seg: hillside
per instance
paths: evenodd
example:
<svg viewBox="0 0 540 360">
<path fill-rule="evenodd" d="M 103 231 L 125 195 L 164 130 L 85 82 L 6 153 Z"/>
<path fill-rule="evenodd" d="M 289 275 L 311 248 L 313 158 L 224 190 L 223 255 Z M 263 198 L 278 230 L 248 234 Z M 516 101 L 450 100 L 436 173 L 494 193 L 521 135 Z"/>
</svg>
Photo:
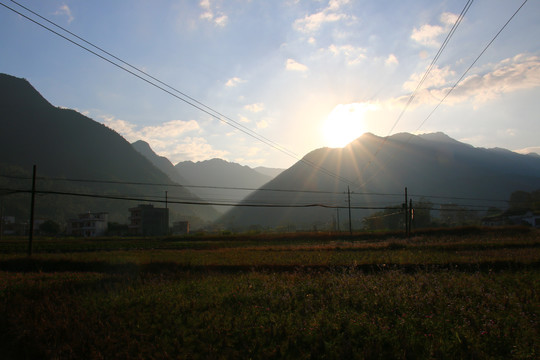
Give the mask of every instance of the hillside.
<svg viewBox="0 0 540 360">
<path fill-rule="evenodd" d="M 54 107 L 25 80 L 0 73 L 0 124 L 2 128 L 0 135 L 1 167 L 2 175 L 9 175 L 8 170 L 29 176 L 33 165 L 37 165 L 38 176 L 49 179 L 37 181 L 41 191 L 57 191 L 136 198 L 164 199 L 166 189 L 171 199 L 198 201 L 197 197 L 182 187 L 167 187 L 175 184 L 143 156 L 133 149 L 132 145 L 114 131 L 73 110 Z M 62 221 L 79 213 L 89 211 L 108 211 L 112 221 L 127 222 L 128 207 L 136 205 L 136 201 L 118 201 L 79 197 L 46 195 L 47 201 L 38 201 L 37 216 Z M 194 218 L 200 224 L 216 217 L 216 211 L 210 207 L 187 205 L 171 206 L 171 218 Z M 6 212 L 24 218 L 28 206 L 13 195 L 6 198 Z M 18 185 L 28 190 L 28 185 L 3 176 L 1 180 L 4 187 Z M 126 183 L 139 183 L 164 184 L 160 188 Z"/>
<path fill-rule="evenodd" d="M 213 159 L 199 162 L 186 161 L 176 164 L 175 168 L 182 177 L 185 178 L 187 185 L 193 185 L 201 187 L 189 187 L 190 190 L 203 199 L 207 199 L 212 202 L 234 204 L 239 202 L 251 193 L 253 189 L 257 189 L 272 179 L 272 177 L 261 173 L 249 167 L 219 159 Z M 225 210 L 229 207 L 222 207 L 218 208 Z"/>
<path fill-rule="evenodd" d="M 519 154 L 506 150 L 477 148 L 457 141 L 442 133 L 428 134 L 417 136 L 403 133 L 391 136 L 385 139 L 371 134 L 365 134 L 343 148 L 323 148 L 312 151 L 294 165 L 245 199 L 244 204 L 301 205 L 322 204 L 347 207 L 347 185 L 353 193 L 351 199 L 352 206 L 367 208 L 363 210 L 353 210 L 352 219 L 358 226 L 362 217 L 385 206 L 402 205 L 406 186 L 414 201 L 428 200 L 435 204 L 464 204 L 474 206 L 490 206 L 505 207 L 511 193 L 517 190 L 531 191 L 536 189 L 540 181 L 540 161 L 537 157 Z M 219 220 L 224 227 L 243 228 L 251 226 L 301 228 L 327 227 L 339 217 L 342 225 L 346 220 L 347 211 L 317 207 L 295 208 L 256 208 L 236 207 Z"/>
<path fill-rule="evenodd" d="M 157 155 L 151 148 L 147 142 L 139 140 L 131 144 L 135 150 L 145 157 L 147 159 L 157 168 L 167 175 L 171 180 L 177 183 L 182 185 L 187 184 L 187 180 L 183 178 L 171 162 L 165 157 Z"/>
</svg>

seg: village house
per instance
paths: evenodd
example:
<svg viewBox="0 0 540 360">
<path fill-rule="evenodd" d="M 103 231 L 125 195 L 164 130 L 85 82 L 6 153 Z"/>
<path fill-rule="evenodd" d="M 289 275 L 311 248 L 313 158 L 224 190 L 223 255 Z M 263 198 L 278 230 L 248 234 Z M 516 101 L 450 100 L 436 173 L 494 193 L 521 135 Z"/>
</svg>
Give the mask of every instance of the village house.
<svg viewBox="0 0 540 360">
<path fill-rule="evenodd" d="M 79 214 L 78 218 L 74 219 L 69 219 L 68 221 L 66 234 L 71 236 L 86 237 L 93 237 L 105 235 L 108 227 L 108 213 L 105 212 L 95 213 L 88 212 L 88 213 Z"/>
<path fill-rule="evenodd" d="M 130 223 L 128 227 L 130 235 L 149 236 L 161 236 L 169 234 L 169 208 L 156 208 L 152 205 L 139 205 L 129 209 L 130 215 L 129 219 Z"/>
</svg>

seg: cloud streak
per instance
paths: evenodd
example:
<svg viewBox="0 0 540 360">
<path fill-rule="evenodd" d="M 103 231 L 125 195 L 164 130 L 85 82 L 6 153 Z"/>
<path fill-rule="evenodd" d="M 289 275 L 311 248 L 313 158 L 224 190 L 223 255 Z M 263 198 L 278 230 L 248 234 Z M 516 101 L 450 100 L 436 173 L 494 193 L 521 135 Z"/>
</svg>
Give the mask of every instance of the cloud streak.
<svg viewBox="0 0 540 360">
<path fill-rule="evenodd" d="M 298 19 L 294 22 L 293 27 L 296 30 L 305 33 L 311 33 L 315 32 L 321 28 L 325 23 L 329 23 L 336 22 L 342 20 L 351 18 L 351 16 L 343 12 L 340 12 L 342 5 L 346 4 L 350 1 L 346 0 L 331 0 L 326 8 L 316 13 L 311 14 L 304 17 L 305 18 Z"/>
<path fill-rule="evenodd" d="M 54 14 L 55 15 L 63 16 L 67 16 L 67 20 L 69 24 L 70 23 L 74 20 L 74 16 L 73 16 L 70 8 L 66 4 L 62 4 Z"/>
<path fill-rule="evenodd" d="M 142 140 L 150 144 L 151 148 L 159 155 L 167 157 L 171 162 L 175 163 L 186 160 L 199 161 L 217 157 L 225 158 L 228 152 L 214 149 L 203 137 L 197 136 L 185 136 L 192 133 L 200 133 L 201 129 L 196 121 L 192 120 L 188 121 L 176 120 L 166 122 L 160 125 L 139 127 L 127 121 L 108 116 L 102 117 L 104 125 L 119 133 L 131 143 L 138 140 Z"/>
<path fill-rule="evenodd" d="M 286 70 L 291 71 L 304 72 L 308 71 L 308 67 L 305 65 L 300 63 L 293 59 L 288 58 L 286 62 Z"/>
<path fill-rule="evenodd" d="M 238 77 L 233 77 L 226 82 L 225 86 L 228 87 L 235 87 L 242 83 L 245 83 L 246 81 Z"/>
<path fill-rule="evenodd" d="M 481 73 L 468 76 L 461 82 L 445 100 L 444 104 L 451 105 L 467 101 L 476 102 L 486 102 L 497 98 L 504 94 L 540 86 L 540 57 L 521 54 L 512 58 L 508 58 L 496 64 L 489 65 L 489 69 Z M 436 104 L 450 91 L 453 84 L 455 72 L 446 67 L 441 69 L 434 68 L 425 83 L 426 88 L 418 92 L 414 102 L 415 105 L 426 104 Z M 422 74 L 413 74 L 403 87 L 408 90 L 413 91 Z M 403 102 L 408 100 L 408 96 L 403 96 L 399 100 Z"/>
<path fill-rule="evenodd" d="M 212 22 L 219 27 L 225 27 L 228 22 L 228 16 L 223 13 L 219 11 L 216 12 L 213 8 L 210 0 L 201 0 L 199 4 L 204 12 L 200 16 L 201 19 Z"/>
<path fill-rule="evenodd" d="M 449 12 L 446 12 L 441 15 L 439 19 L 442 24 L 440 25 L 435 25 L 425 24 L 418 28 L 414 28 L 410 37 L 414 41 L 422 45 L 430 47 L 436 47 L 440 46 L 439 36 L 448 32 L 455 22 L 458 17 L 457 15 Z"/>
</svg>

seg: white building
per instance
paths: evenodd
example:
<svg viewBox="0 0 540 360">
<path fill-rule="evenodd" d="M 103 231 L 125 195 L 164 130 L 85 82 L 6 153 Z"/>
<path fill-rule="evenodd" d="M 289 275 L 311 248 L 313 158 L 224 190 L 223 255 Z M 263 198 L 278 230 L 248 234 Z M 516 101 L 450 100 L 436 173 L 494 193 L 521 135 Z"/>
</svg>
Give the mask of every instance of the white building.
<svg viewBox="0 0 540 360">
<path fill-rule="evenodd" d="M 67 234 L 73 236 L 92 237 L 104 235 L 106 233 L 108 226 L 108 213 L 89 213 L 79 214 L 78 219 L 72 219 L 68 220 Z"/>
</svg>

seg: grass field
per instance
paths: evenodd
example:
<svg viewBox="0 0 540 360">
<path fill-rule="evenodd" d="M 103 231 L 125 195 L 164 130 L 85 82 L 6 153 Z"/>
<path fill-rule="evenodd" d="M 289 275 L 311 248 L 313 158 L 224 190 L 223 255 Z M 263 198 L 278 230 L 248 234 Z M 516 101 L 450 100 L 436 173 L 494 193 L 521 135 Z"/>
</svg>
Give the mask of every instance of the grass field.
<svg viewBox="0 0 540 360">
<path fill-rule="evenodd" d="M 406 240 L 391 234 L 359 234 L 354 236 L 314 234 L 146 239 L 36 239 L 32 257 L 26 256 L 26 240 L 11 239 L 0 241 L 0 354 L 2 359 L 155 359 L 172 358 L 199 359 L 320 358 L 335 359 L 374 358 L 447 359 L 466 358 L 535 359 L 540 357 L 540 232 L 523 229 L 469 230 L 463 231 L 423 233 Z"/>
</svg>

